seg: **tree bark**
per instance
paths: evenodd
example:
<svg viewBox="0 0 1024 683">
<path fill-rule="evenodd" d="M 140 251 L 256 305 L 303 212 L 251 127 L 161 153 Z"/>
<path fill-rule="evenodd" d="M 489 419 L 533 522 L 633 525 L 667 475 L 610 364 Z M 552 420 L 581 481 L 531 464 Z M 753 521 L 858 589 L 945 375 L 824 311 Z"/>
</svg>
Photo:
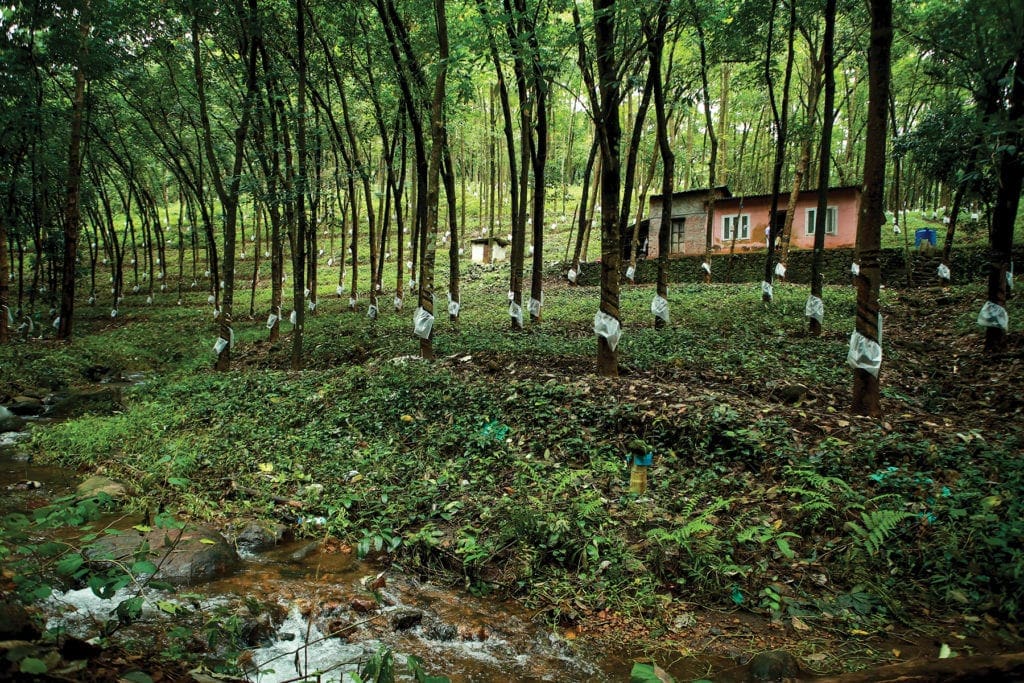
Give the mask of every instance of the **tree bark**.
<svg viewBox="0 0 1024 683">
<path fill-rule="evenodd" d="M 1006 130 L 1010 131 L 1000 153 L 998 165 L 999 183 L 993 214 L 990 238 L 990 262 L 988 284 L 988 301 L 1005 308 L 1007 296 L 1007 285 L 1006 276 L 1012 252 L 1015 221 L 1018 210 L 1024 172 L 1021 147 L 1024 137 L 1020 130 L 1020 124 L 1024 116 L 1024 44 L 1016 54 L 1009 100 L 1008 124 Z M 985 338 L 985 352 L 998 353 L 1004 351 L 1007 345 L 1007 331 L 1001 327 L 987 327 Z"/>
<path fill-rule="evenodd" d="M 834 44 L 836 9 L 836 0 L 826 0 L 825 17 L 825 34 L 823 40 L 825 87 L 824 109 L 820 144 L 818 186 L 818 201 L 816 213 L 811 280 L 811 296 L 822 298 L 823 285 L 821 271 L 823 262 L 831 156 L 830 151 L 833 126 L 833 114 L 835 91 L 834 66 Z M 815 318 L 809 317 L 809 332 L 813 337 L 821 334 L 821 323 Z"/>
<path fill-rule="evenodd" d="M 871 0 L 871 31 L 868 55 L 869 75 L 869 97 L 864 166 L 864 193 L 858 218 L 857 249 L 860 260 L 860 270 L 855 279 L 857 294 L 856 332 L 877 344 L 881 343 L 879 332 L 879 307 L 881 227 L 885 219 L 884 210 L 887 122 L 887 108 L 890 84 L 890 57 L 893 31 L 892 22 L 892 0 Z M 854 374 L 852 411 L 856 414 L 881 417 L 881 411 L 878 373 L 873 373 L 861 368 L 854 368 Z"/>
<path fill-rule="evenodd" d="M 64 250 L 60 315 L 57 338 L 61 340 L 70 340 L 72 335 L 75 288 L 76 264 L 81 221 L 80 197 L 82 173 L 82 130 L 85 105 L 85 63 L 88 53 L 88 40 L 90 29 L 88 14 L 89 6 L 86 2 L 79 23 L 79 42 L 72 100 L 71 123 L 68 159 L 68 175 L 66 201 L 64 211 Z"/>
<path fill-rule="evenodd" d="M 596 57 L 600 103 L 596 118 L 602 165 L 600 192 L 601 200 L 601 229 L 602 247 L 600 311 L 621 323 L 619 304 L 620 287 L 619 278 L 619 267 L 621 259 L 621 245 L 619 225 L 620 186 L 621 182 L 619 152 L 621 129 L 619 114 L 620 95 L 615 44 L 615 0 L 593 0 Z M 618 376 L 618 354 L 606 337 L 598 335 L 598 373 L 604 376 Z"/>
</svg>

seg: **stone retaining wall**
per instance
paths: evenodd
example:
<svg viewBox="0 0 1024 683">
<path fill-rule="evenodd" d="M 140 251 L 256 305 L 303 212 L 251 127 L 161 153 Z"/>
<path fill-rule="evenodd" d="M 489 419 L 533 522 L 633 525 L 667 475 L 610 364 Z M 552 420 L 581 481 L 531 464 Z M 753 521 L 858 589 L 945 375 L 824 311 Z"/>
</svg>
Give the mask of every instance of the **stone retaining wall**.
<svg viewBox="0 0 1024 683">
<path fill-rule="evenodd" d="M 902 248 L 884 249 L 881 254 L 882 284 L 894 286 L 924 286 L 938 284 L 936 270 L 939 264 L 941 251 L 937 249 L 911 250 L 908 255 Z M 740 252 L 730 258 L 728 254 L 715 256 L 712 262 L 714 282 L 758 282 L 763 279 L 765 252 Z M 953 284 L 984 281 L 988 272 L 988 252 L 986 248 L 955 249 L 952 258 L 951 271 Z M 842 284 L 850 282 L 850 267 L 854 259 L 854 250 L 845 248 L 825 250 L 822 270 L 826 284 Z M 702 280 L 702 256 L 687 256 L 669 259 L 669 281 L 674 282 L 697 282 Z M 809 284 L 813 252 L 809 250 L 794 250 L 790 252 L 786 281 L 796 283 Z M 636 283 L 654 283 L 657 276 L 657 261 L 642 260 L 637 262 Z M 599 285 L 600 263 L 582 263 L 582 273 L 577 282 L 581 285 Z M 1024 269 L 1024 245 L 1015 245 L 1014 250 L 1014 261 Z M 560 264 L 562 275 L 568 270 L 568 264 Z"/>
</svg>

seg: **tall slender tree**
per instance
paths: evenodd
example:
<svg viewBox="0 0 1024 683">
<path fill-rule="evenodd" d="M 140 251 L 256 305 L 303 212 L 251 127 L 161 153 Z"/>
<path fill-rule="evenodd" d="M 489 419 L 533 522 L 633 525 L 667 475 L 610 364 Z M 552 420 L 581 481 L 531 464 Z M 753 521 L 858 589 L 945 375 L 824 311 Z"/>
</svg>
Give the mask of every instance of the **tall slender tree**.
<svg viewBox="0 0 1024 683">
<path fill-rule="evenodd" d="M 857 224 L 857 251 L 860 261 L 859 273 L 855 278 L 857 293 L 856 329 L 851 337 L 849 359 L 854 368 L 853 397 L 852 409 L 855 414 L 881 417 L 879 377 L 882 356 L 879 306 L 881 227 L 885 220 L 884 208 L 886 160 L 887 121 L 890 81 L 890 60 L 893 30 L 892 23 L 892 0 L 870 0 L 871 28 L 868 56 L 869 76 L 869 101 L 864 163 L 864 192 Z M 819 202 L 819 214 L 823 210 Z"/>
</svg>

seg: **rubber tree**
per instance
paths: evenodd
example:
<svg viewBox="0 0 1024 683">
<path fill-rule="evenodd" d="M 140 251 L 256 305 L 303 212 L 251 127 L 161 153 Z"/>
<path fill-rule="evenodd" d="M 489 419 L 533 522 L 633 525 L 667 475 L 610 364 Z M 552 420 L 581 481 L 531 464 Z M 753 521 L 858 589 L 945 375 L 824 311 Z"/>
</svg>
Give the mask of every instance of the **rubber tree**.
<svg viewBox="0 0 1024 683">
<path fill-rule="evenodd" d="M 775 138 L 775 155 L 772 172 L 771 199 L 769 213 L 769 229 L 764 273 L 762 297 L 765 303 L 770 303 L 772 299 L 772 286 L 775 273 L 775 247 L 779 231 L 777 215 L 787 141 L 790 90 L 794 61 L 794 43 L 797 19 L 796 0 L 789 0 L 789 13 L 787 33 L 787 46 L 781 105 L 777 104 L 773 71 L 772 55 L 774 40 L 774 30 L 778 0 L 772 0 L 770 7 L 769 27 L 765 63 L 765 78 L 768 88 Z"/>
<path fill-rule="evenodd" d="M 808 311 L 816 308 L 820 314 L 824 308 L 820 305 L 823 291 L 823 278 L 822 271 L 827 213 L 827 205 L 831 163 L 831 144 L 833 125 L 833 115 L 835 92 L 834 63 L 833 53 L 836 18 L 836 0 L 826 0 L 825 13 L 825 31 L 823 42 L 825 84 L 823 121 L 821 130 L 818 177 L 818 201 L 815 216 L 815 221 L 811 278 L 811 301 L 820 302 L 817 307 L 808 304 Z M 809 333 L 815 337 L 821 333 L 821 321 L 818 315 L 808 315 Z"/>
<path fill-rule="evenodd" d="M 672 217 L 672 201 L 666 198 L 672 197 L 674 185 L 675 156 L 672 150 L 670 141 L 666 100 L 662 72 L 662 55 L 664 48 L 664 39 L 667 28 L 670 0 L 660 0 L 653 24 L 649 21 L 644 23 L 651 72 L 655 75 L 652 84 L 655 112 L 658 149 L 662 160 L 661 205 L 660 229 L 658 237 L 659 247 L 656 299 L 651 309 L 655 316 L 654 322 L 656 328 L 666 327 L 669 316 L 667 299 L 668 293 L 668 254 L 670 246 L 670 229 Z M 660 314 L 662 304 L 659 298 L 664 301 L 664 313 Z"/>
<path fill-rule="evenodd" d="M 885 219 L 884 211 L 887 131 L 890 81 L 890 59 L 893 36 L 892 15 L 892 0 L 870 0 L 871 26 L 868 54 L 869 84 L 869 98 L 863 176 L 863 193 L 857 225 L 857 251 L 860 262 L 859 273 L 854 277 L 857 293 L 856 331 L 851 335 L 849 360 L 854 367 L 852 411 L 856 414 L 881 417 L 879 376 L 882 356 L 879 296 L 881 276 L 879 256 L 881 249 L 881 229 Z M 823 207 L 819 204 L 817 221 L 822 221 Z M 826 84 L 826 104 L 829 98 Z"/>
<path fill-rule="evenodd" d="M 217 353 L 216 369 L 224 371 L 229 369 L 234 333 L 231 327 L 235 276 L 235 244 L 242 171 L 250 121 L 257 90 L 256 70 L 259 47 L 259 24 L 257 0 L 249 0 L 246 7 L 240 0 L 233 3 L 234 18 L 237 22 L 237 42 L 241 59 L 245 69 L 245 85 L 241 115 L 233 134 L 233 153 L 230 174 L 225 177 L 220 158 L 215 148 L 202 52 L 202 30 L 198 13 L 193 15 L 191 27 L 192 54 L 196 89 L 203 139 L 203 147 L 210 170 L 210 177 L 224 213 L 222 279 L 224 284 L 219 309 L 219 336 L 215 349 Z"/>
</svg>

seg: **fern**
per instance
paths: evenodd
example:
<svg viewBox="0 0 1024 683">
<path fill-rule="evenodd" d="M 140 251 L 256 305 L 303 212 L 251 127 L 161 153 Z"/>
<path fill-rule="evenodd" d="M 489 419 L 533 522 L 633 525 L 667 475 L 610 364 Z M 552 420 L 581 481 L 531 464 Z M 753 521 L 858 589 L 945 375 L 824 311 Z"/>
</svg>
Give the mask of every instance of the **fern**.
<svg viewBox="0 0 1024 683">
<path fill-rule="evenodd" d="M 852 521 L 848 521 L 845 526 L 855 534 L 870 555 L 876 555 L 890 537 L 901 522 L 907 518 L 914 517 L 914 513 L 904 511 L 884 509 L 860 513 L 862 524 Z"/>
</svg>

